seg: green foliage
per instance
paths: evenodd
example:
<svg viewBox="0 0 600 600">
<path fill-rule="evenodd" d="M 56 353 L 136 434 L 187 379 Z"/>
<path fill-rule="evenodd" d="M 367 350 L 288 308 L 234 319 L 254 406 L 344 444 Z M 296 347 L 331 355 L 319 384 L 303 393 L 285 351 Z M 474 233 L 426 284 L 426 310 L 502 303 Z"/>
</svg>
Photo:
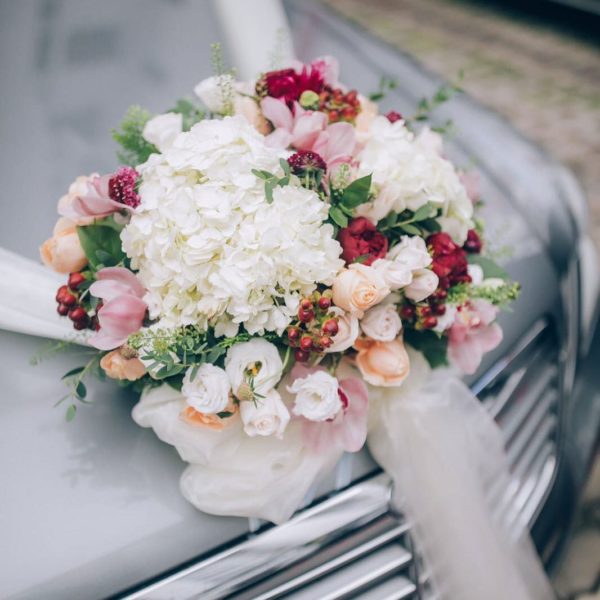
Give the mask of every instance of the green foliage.
<svg viewBox="0 0 600 600">
<path fill-rule="evenodd" d="M 500 285 L 484 285 L 474 286 L 468 283 L 459 284 L 449 289 L 447 301 L 452 304 L 463 304 L 471 299 L 482 299 L 502 308 L 507 308 L 509 304 L 517 299 L 521 290 L 519 282 L 507 281 Z"/>
<path fill-rule="evenodd" d="M 406 235 L 426 237 L 435 232 L 440 231 L 440 225 L 436 219 L 439 215 L 439 209 L 434 206 L 430 203 L 427 203 L 415 211 L 406 210 L 399 214 L 395 212 L 389 213 L 378 225 L 378 229 L 386 234 L 389 240 L 392 244 L 399 240 L 401 236 Z"/>
<path fill-rule="evenodd" d="M 150 112 L 140 106 L 135 105 L 130 107 L 125 116 L 118 129 L 113 129 L 112 134 L 113 139 L 122 147 L 117 153 L 118 160 L 122 163 L 134 167 L 145 162 L 152 153 L 158 152 L 155 146 L 146 141 L 142 135 L 144 127 L 147 122 L 152 116 Z"/>
<path fill-rule="evenodd" d="M 416 121 L 425 121 L 429 119 L 432 112 L 458 94 L 464 91 L 460 85 L 463 79 L 464 75 L 461 70 L 458 75 L 458 79 L 457 83 L 450 82 L 442 84 L 431 98 L 422 98 L 418 104 L 416 113 L 408 120 L 409 122 Z M 444 132 L 453 124 L 449 121 L 442 127 L 435 128 L 440 132 Z"/>
<path fill-rule="evenodd" d="M 406 329 L 404 332 L 404 341 L 418 351 L 422 352 L 428 362 L 432 368 L 437 368 L 448 364 L 447 356 L 448 342 L 447 337 L 440 335 L 433 331 L 429 330 L 418 331 L 414 329 Z"/>
<path fill-rule="evenodd" d="M 280 165 L 285 175 L 281 178 L 265 170 L 252 169 L 252 173 L 257 177 L 264 180 L 265 197 L 269 204 L 273 202 L 273 192 L 276 186 L 285 186 L 289 184 L 291 175 L 288 162 L 284 159 L 280 159 Z"/>
<path fill-rule="evenodd" d="M 348 225 L 349 217 L 353 217 L 358 206 L 369 201 L 371 197 L 370 189 L 371 187 L 372 174 L 357 179 L 342 188 L 331 187 L 331 202 L 329 212 L 330 219 L 339 227 L 345 227 Z"/>
<path fill-rule="evenodd" d="M 368 96 L 371 101 L 377 102 L 381 100 L 386 96 L 388 92 L 396 88 L 398 84 L 396 80 L 389 78 L 385 76 L 382 76 L 379 83 L 378 90 L 372 93 Z"/>
<path fill-rule="evenodd" d="M 122 249 L 120 234 L 118 230 L 111 225 L 98 221 L 91 225 L 77 227 L 77 231 L 81 245 L 91 266 L 97 270 L 109 266 L 116 266 L 125 262 L 125 255 Z"/>
<path fill-rule="evenodd" d="M 71 390 L 56 402 L 55 407 L 67 400 L 71 401 L 66 411 L 65 417 L 68 422 L 72 421 L 76 415 L 77 407 L 76 402 L 84 403 L 90 403 L 87 399 L 87 388 L 83 380 L 92 375 L 101 378 L 103 377 L 103 372 L 100 366 L 100 360 L 104 354 L 95 352 L 93 357 L 84 365 L 72 369 L 63 375 L 62 379 Z"/>
<path fill-rule="evenodd" d="M 217 78 L 217 82 L 220 89 L 220 93 L 222 104 L 222 109 L 221 114 L 226 115 L 232 115 L 235 91 L 234 88 L 234 70 L 225 68 L 222 49 L 220 43 L 213 43 L 211 46 L 211 60 L 214 73 Z"/>
<path fill-rule="evenodd" d="M 206 114 L 202 109 L 189 99 L 184 98 L 178 100 L 175 106 L 167 111 L 180 114 L 182 115 L 182 125 L 183 131 L 189 131 L 191 127 L 205 118 Z"/>
</svg>

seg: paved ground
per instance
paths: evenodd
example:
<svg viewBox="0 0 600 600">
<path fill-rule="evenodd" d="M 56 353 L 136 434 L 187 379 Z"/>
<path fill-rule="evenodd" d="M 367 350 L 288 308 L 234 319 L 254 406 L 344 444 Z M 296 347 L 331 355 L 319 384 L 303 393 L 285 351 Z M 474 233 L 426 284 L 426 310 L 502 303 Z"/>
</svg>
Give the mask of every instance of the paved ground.
<svg viewBox="0 0 600 600">
<path fill-rule="evenodd" d="M 462 69 L 465 74 L 463 86 L 468 93 L 505 116 L 520 130 L 573 170 L 579 178 L 589 200 L 592 232 L 600 245 L 600 49 L 584 36 L 575 36 L 572 31 L 560 31 L 553 25 L 490 9 L 488 5 L 446 0 L 325 0 L 327 4 L 369 29 L 387 41 L 412 54 L 431 70 L 451 78 Z M 600 460 L 598 460 L 587 489 L 570 547 L 555 578 L 556 591 L 566 600 L 600 600 Z"/>
</svg>

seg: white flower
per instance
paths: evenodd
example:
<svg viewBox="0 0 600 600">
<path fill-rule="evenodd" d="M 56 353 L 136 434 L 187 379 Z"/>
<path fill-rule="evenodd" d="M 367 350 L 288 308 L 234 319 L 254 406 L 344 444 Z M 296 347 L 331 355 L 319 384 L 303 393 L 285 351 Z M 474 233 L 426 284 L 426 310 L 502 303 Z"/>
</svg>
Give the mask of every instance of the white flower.
<svg viewBox="0 0 600 600">
<path fill-rule="evenodd" d="M 166 113 L 157 116 L 149 120 L 145 125 L 142 134 L 145 140 L 157 147 L 160 152 L 166 151 L 172 144 L 174 140 L 182 131 L 182 115 L 175 113 Z"/>
<path fill-rule="evenodd" d="M 402 327 L 402 322 L 394 304 L 381 304 L 367 311 L 360 322 L 360 326 L 364 334 L 368 337 L 374 340 L 384 342 L 392 341 L 396 338 Z"/>
<path fill-rule="evenodd" d="M 392 290 L 397 290 L 410 284 L 412 280 L 412 270 L 404 264 L 397 260 L 377 259 L 371 265 L 374 269 L 380 273 L 387 285 Z"/>
<path fill-rule="evenodd" d="M 425 299 L 435 291 L 439 282 L 438 276 L 432 271 L 428 269 L 420 269 L 413 272 L 413 282 L 403 290 L 406 296 L 415 302 L 419 302 Z"/>
<path fill-rule="evenodd" d="M 304 417 L 312 421 L 323 421 L 334 418 L 337 413 L 342 409 L 342 403 L 338 391 L 339 385 L 337 379 L 324 371 L 317 371 L 306 376 L 295 380 L 292 385 L 287 388 L 289 392 L 296 395 L 293 410 L 294 414 Z"/>
<path fill-rule="evenodd" d="M 367 218 L 375 224 L 386 217 L 389 213 L 398 208 L 398 199 L 400 196 L 400 192 L 396 183 L 392 182 L 380 186 L 375 186 L 375 197 L 372 201 L 359 205 L 356 209 L 356 214 Z M 377 187 L 380 190 L 377 192 Z"/>
<path fill-rule="evenodd" d="M 319 282 L 329 286 L 343 265 L 340 244 L 335 240 L 332 226 L 326 223 L 328 215 L 327 204 L 315 193 L 300 187 L 280 186 L 274 190 L 272 204 L 265 199 L 264 181 L 252 174 L 254 168 L 280 174 L 280 152 L 267 147 L 264 138 L 241 116 L 200 122 L 188 132 L 181 133 L 163 154 L 153 156 L 139 168 L 143 179 L 140 189 L 141 203 L 121 235 L 123 247 L 147 292 L 145 298 L 152 319 L 160 318 L 164 326 L 172 327 L 194 324 L 204 329 L 214 325 L 218 334 L 234 336 L 241 323 L 250 334 L 284 330 L 297 310 L 299 299 L 313 292 Z"/>
<path fill-rule="evenodd" d="M 464 241 L 462 238 L 473 225 L 472 218 L 473 206 L 452 164 L 438 154 L 439 147 L 429 135 L 429 141 L 425 135 L 417 141 L 401 120 L 391 124 L 387 118 L 380 116 L 373 120 L 364 146 L 357 159 L 360 164 L 360 174 L 372 174 L 373 189 L 392 189 L 394 197 L 393 210 L 399 213 L 406 209 L 414 211 L 429 202 L 436 208 L 441 209 L 443 215 L 439 222 L 461 246 Z M 376 200 L 371 206 L 363 207 L 362 211 L 377 217 L 390 207 L 391 198 L 387 197 L 380 210 Z"/>
<path fill-rule="evenodd" d="M 476 264 L 468 264 L 468 273 L 471 278 L 471 283 L 472 281 L 473 286 L 479 286 L 483 283 L 484 279 L 484 273 L 482 267 Z"/>
<path fill-rule="evenodd" d="M 235 80 L 230 74 L 223 74 L 218 76 L 214 76 L 204 79 L 195 86 L 194 91 L 208 109 L 212 112 L 221 114 L 226 112 L 231 106 L 235 90 Z"/>
<path fill-rule="evenodd" d="M 449 329 L 454 323 L 457 312 L 457 306 L 453 304 L 448 303 L 444 304 L 446 309 L 444 314 L 436 317 L 437 319 L 437 324 L 433 329 L 438 332 L 443 332 Z"/>
<path fill-rule="evenodd" d="M 412 271 L 425 268 L 431 264 L 432 258 L 427 249 L 425 241 L 420 236 L 402 236 L 399 242 L 388 252 L 387 259 L 395 261 L 407 267 Z"/>
<path fill-rule="evenodd" d="M 280 438 L 285 430 L 290 419 L 290 415 L 279 394 L 274 388 L 266 394 L 264 398 L 259 398 L 254 401 L 244 401 L 240 403 L 240 413 L 244 428 L 245 433 L 250 437 L 259 436 L 269 436 L 274 435 Z"/>
<path fill-rule="evenodd" d="M 210 414 L 222 412 L 229 403 L 229 397 L 230 389 L 229 380 L 224 370 L 209 363 L 204 363 L 199 367 L 193 381 L 191 375 L 193 371 L 193 367 L 187 370 L 183 379 L 182 392 L 190 406 L 199 412 Z"/>
<path fill-rule="evenodd" d="M 229 379 L 234 395 L 245 395 L 248 385 L 259 395 L 266 395 L 280 380 L 282 373 L 283 365 L 278 350 L 272 343 L 260 338 L 254 338 L 246 342 L 241 342 L 234 345 L 229 349 L 225 361 L 225 370 Z"/>
<path fill-rule="evenodd" d="M 332 337 L 332 344 L 324 351 L 327 353 L 342 352 L 352 347 L 359 334 L 359 322 L 357 317 L 347 312 L 338 307 L 334 306 L 329 309 L 337 318 L 338 326 L 338 333 Z"/>
</svg>

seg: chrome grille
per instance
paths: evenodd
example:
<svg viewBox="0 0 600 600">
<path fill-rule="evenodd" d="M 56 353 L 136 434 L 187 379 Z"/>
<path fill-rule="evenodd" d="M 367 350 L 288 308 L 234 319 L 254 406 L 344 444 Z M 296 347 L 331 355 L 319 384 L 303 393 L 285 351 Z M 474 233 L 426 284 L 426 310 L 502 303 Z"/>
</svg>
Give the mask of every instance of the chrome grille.
<svg viewBox="0 0 600 600">
<path fill-rule="evenodd" d="M 368 600 L 387 600 L 407 598 L 436 598 L 430 587 L 427 568 L 415 550 L 408 523 L 401 516 L 390 512 L 390 481 L 386 474 L 379 474 L 352 486 L 299 513 L 287 523 L 278 527 L 264 527 L 244 542 L 194 565 L 126 597 L 158 600 L 195 598 L 210 599 L 268 600 L 278 598 L 299 600 L 357 598 Z M 487 372 L 472 388 L 502 429 L 513 476 L 512 487 L 496 492 L 507 495 L 506 517 L 515 529 L 531 525 L 551 485 L 556 467 L 560 388 L 558 362 L 558 345 L 551 326 L 547 321 L 538 321 L 524 336 L 520 344 Z M 347 456 L 340 469 L 347 469 Z"/>
</svg>

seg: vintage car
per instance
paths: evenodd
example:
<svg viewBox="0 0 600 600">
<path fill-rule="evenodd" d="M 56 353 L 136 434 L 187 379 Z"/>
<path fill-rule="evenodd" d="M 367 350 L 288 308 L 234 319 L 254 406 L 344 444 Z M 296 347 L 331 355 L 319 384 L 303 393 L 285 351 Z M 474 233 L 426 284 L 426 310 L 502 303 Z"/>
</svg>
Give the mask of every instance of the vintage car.
<svg viewBox="0 0 600 600">
<path fill-rule="evenodd" d="M 77 347 L 32 367 L 28 362 L 46 343 L 38 338 L 2 330 L 0 340 L 2 472 L 0 597 L 5 598 L 261 598 L 434 598 L 427 572 L 412 538 L 410 524 L 390 503 L 390 482 L 366 452 L 345 456 L 327 480 L 321 482 L 292 520 L 278 527 L 248 519 L 210 516 L 194 509 L 179 493 L 178 479 L 185 466 L 174 450 L 129 418 L 136 396 L 105 382 L 90 385 L 89 406 L 81 406 L 73 423 L 65 422 L 63 410 L 52 405 L 63 394 L 59 375 L 78 364 Z M 598 288 L 597 254 L 587 234 L 586 203 L 573 176 L 495 114 L 463 95 L 434 113 L 441 123 L 451 117 L 457 129 L 446 150 L 459 165 L 475 164 L 480 173 L 488 230 L 498 249 L 507 244 L 515 249 L 503 262 L 511 275 L 522 283 L 522 294 L 509 318 L 503 318 L 504 341 L 467 381 L 502 429 L 513 470 L 512 508 L 515 528 L 529 527 L 544 562 L 550 570 L 560 555 L 596 442 L 600 413 L 600 340 L 595 323 Z M 107 133 L 131 102 L 142 102 L 152 110 L 163 110 L 210 71 L 207 44 L 221 37 L 218 10 L 210 3 L 174 2 L 66 2 L 4 3 L 0 43 L 5 95 L 0 120 L 5 148 L 0 172 L 3 183 L 1 246 L 32 258 L 54 223 L 55 201 L 75 173 L 113 167 L 114 148 Z M 288 1 L 283 4 L 300 59 L 331 53 L 341 58 L 343 78 L 351 87 L 376 90 L 381 74 L 395 78 L 399 85 L 382 100 L 383 107 L 410 114 L 421 97 L 431 95 L 441 82 L 411 59 L 314 3 Z M 11 294 L 10 282 L 2 284 L 3 295 Z"/>
</svg>

